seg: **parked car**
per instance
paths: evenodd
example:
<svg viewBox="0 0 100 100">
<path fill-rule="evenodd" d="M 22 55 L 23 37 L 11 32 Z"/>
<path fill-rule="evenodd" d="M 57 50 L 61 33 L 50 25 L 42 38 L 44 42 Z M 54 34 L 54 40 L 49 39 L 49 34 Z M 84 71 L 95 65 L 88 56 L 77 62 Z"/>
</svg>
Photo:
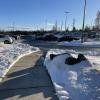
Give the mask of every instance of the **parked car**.
<svg viewBox="0 0 100 100">
<path fill-rule="evenodd" d="M 49 41 L 57 41 L 58 38 L 53 34 L 46 34 L 42 36 L 38 36 L 36 39 L 38 40 Z"/>
<path fill-rule="evenodd" d="M 12 39 L 13 37 L 15 41 L 16 40 L 20 39 L 20 35 L 11 35 Z"/>
<path fill-rule="evenodd" d="M 58 39 L 55 35 L 51 34 L 46 34 L 43 38 L 44 41 L 56 41 Z"/>
<path fill-rule="evenodd" d="M 65 36 L 60 38 L 59 37 L 58 42 L 66 41 L 70 42 L 74 40 L 79 40 L 79 38 L 70 36 Z"/>
<path fill-rule="evenodd" d="M 5 44 L 10 44 L 14 42 L 13 38 L 9 37 L 11 36 L 5 35 L 0 35 L 0 42 L 3 42 Z"/>
</svg>

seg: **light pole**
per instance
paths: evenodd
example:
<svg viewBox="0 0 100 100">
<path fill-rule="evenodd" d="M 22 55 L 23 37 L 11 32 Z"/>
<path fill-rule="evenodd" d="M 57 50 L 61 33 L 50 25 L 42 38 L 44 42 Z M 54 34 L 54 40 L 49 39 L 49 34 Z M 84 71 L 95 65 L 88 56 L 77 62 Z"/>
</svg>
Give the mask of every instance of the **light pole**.
<svg viewBox="0 0 100 100">
<path fill-rule="evenodd" d="M 85 21 L 86 13 L 86 9 L 87 1 L 85 0 L 84 9 L 83 22 L 82 30 L 83 30 L 81 38 L 81 42 L 83 43 L 84 42 L 83 39 L 84 38 L 83 35 L 85 27 Z"/>
<path fill-rule="evenodd" d="M 47 20 L 45 20 L 45 31 L 47 31 Z"/>
<path fill-rule="evenodd" d="M 65 21 L 65 32 L 67 28 L 66 23 L 67 25 L 67 17 L 69 12 L 65 12 L 66 16 Z"/>
<path fill-rule="evenodd" d="M 13 31 L 14 33 L 15 29 L 15 22 L 13 22 L 13 27 L 12 25 Z"/>
<path fill-rule="evenodd" d="M 62 33 L 63 24 L 63 20 L 61 23 L 61 31 Z"/>
<path fill-rule="evenodd" d="M 75 28 L 75 26 L 76 21 L 74 17 L 73 22 L 73 32 Z"/>
<path fill-rule="evenodd" d="M 58 29 L 58 24 L 57 19 L 55 24 L 56 32 Z"/>
</svg>

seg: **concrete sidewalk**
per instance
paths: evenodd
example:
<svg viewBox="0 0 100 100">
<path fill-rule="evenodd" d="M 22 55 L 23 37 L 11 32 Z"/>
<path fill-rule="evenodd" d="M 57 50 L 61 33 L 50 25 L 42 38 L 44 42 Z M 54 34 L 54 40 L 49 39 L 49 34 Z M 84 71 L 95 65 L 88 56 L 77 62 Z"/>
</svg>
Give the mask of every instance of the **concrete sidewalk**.
<svg viewBox="0 0 100 100">
<path fill-rule="evenodd" d="M 50 79 L 48 74 L 45 68 L 44 66 L 43 68 L 43 57 L 41 57 L 42 52 L 37 52 L 39 53 L 35 53 L 28 56 L 26 56 L 20 59 L 11 69 L 3 80 L 2 84 L 1 82 L 0 85 L 0 100 L 58 100 L 58 99 L 55 94 L 55 92 Z"/>
</svg>

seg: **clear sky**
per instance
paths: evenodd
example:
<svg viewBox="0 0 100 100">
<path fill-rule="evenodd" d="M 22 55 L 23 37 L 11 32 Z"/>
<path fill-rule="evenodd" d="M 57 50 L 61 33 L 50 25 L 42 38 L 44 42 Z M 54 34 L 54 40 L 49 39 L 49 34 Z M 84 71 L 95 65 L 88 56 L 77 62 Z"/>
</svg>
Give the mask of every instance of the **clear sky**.
<svg viewBox="0 0 100 100">
<path fill-rule="evenodd" d="M 56 19 L 58 23 L 60 26 L 62 22 L 62 20 L 64 24 L 65 17 L 65 13 L 63 12 L 67 11 L 71 13 L 68 14 L 68 17 L 67 26 L 72 27 L 72 21 L 74 17 L 76 20 L 76 25 L 77 27 L 81 27 L 82 25 L 83 12 L 84 0 L 0 0 L 0 27 L 7 27 L 11 26 L 14 21 L 15 25 L 15 26 L 20 27 L 32 27 L 36 28 L 37 26 L 41 27 L 45 27 L 47 22 L 47 25 L 51 25 L 55 23 Z M 89 25 L 94 23 L 94 20 L 96 16 L 97 11 L 100 10 L 100 0 L 87 0 L 87 10 L 86 21 L 86 25 L 89 24 Z"/>
</svg>

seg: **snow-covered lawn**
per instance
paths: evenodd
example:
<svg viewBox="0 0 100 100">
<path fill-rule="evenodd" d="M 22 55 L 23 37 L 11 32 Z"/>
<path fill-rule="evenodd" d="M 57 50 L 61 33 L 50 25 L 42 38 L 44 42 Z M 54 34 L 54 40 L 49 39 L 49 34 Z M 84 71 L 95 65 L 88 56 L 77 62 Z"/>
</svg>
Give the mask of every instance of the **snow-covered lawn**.
<svg viewBox="0 0 100 100">
<path fill-rule="evenodd" d="M 17 43 L 13 43 L 15 44 L 5 44 L 3 47 L 3 44 L 0 48 L 0 78 L 4 77 L 9 70 L 16 61 L 20 58 L 28 54 L 33 53 L 39 51 L 39 48 L 33 47 L 27 44 Z"/>
<path fill-rule="evenodd" d="M 100 47 L 100 41 L 93 41 L 81 43 L 81 41 L 79 40 L 76 41 L 76 40 L 69 42 L 63 41 L 65 42 L 59 42 L 58 45 L 70 46 L 74 46 L 85 47 Z"/>
<path fill-rule="evenodd" d="M 44 64 L 45 65 L 47 70 L 51 77 L 51 79 L 55 88 L 55 89 L 57 93 L 58 98 L 59 96 L 59 100 L 100 100 L 100 52 L 91 51 L 83 52 L 77 52 L 72 50 L 72 51 L 55 49 L 55 50 L 52 49 L 47 53 Z M 76 56 L 80 53 L 84 54 L 87 59 L 87 61 L 83 61 L 77 64 L 73 65 L 71 65 L 65 64 L 65 59 L 71 55 L 71 56 L 78 57 Z M 61 54 L 63 55 L 56 56 L 53 60 L 50 60 L 50 54 Z M 67 53 L 65 54 L 62 53 Z"/>
</svg>

